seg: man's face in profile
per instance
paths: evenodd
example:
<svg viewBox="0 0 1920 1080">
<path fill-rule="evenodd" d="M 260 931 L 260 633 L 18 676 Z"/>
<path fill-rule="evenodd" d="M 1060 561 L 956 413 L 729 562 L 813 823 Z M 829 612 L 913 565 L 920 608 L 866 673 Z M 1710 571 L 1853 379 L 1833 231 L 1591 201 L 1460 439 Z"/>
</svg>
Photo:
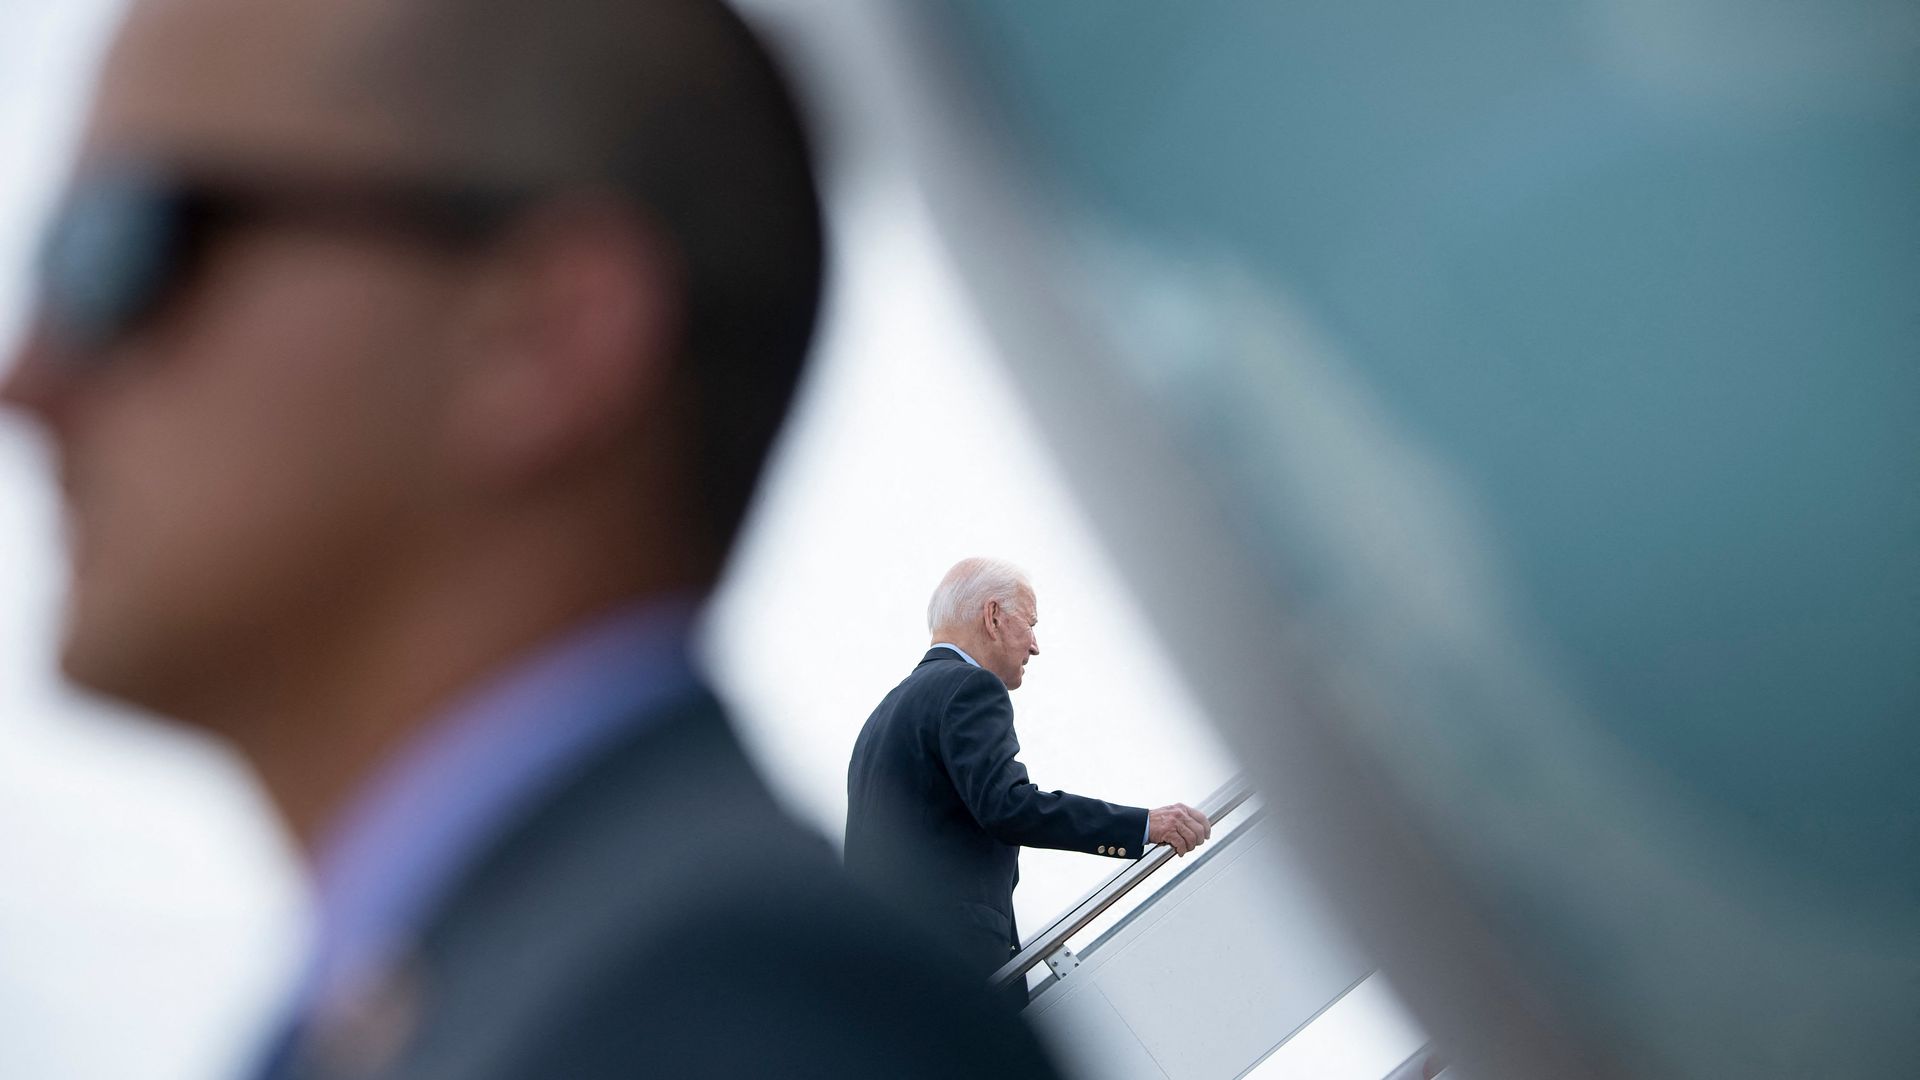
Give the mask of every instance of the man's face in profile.
<svg viewBox="0 0 1920 1080">
<path fill-rule="evenodd" d="M 433 462 L 439 383 L 459 349 L 448 317 L 461 298 L 459 263 L 440 252 L 379 233 L 267 216 L 206 228 L 198 256 L 172 268 L 161 303 L 106 339 L 77 346 L 42 331 L 27 343 L 7 384 L 6 400 L 41 419 L 54 446 L 67 502 L 73 574 L 63 665 L 77 683 L 163 712 L 190 715 L 204 690 L 222 680 L 273 680 L 272 663 L 383 586 L 382 569 L 419 526 L 419 479 Z M 265 188 L 310 177 L 382 177 L 409 169 L 407 142 L 372 105 L 354 102 L 338 69 L 369 25 L 370 4 L 247 0 L 156 0 L 134 6 L 104 72 L 76 175 L 129 167 L 175 182 Z"/>
<path fill-rule="evenodd" d="M 1024 668 L 1032 656 L 1038 655 L 1037 634 L 1037 599 L 1031 590 L 1022 588 L 1011 602 L 1001 609 L 1000 626 L 1002 635 L 991 666 L 1010 690 L 1018 688 L 1024 680 Z"/>
</svg>

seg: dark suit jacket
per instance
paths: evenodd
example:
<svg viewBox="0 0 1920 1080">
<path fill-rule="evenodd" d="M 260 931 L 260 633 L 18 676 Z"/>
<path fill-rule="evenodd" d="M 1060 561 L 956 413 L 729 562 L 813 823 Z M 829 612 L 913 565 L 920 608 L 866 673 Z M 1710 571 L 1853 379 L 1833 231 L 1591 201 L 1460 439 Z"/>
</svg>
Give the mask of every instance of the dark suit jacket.
<svg viewBox="0 0 1920 1080">
<path fill-rule="evenodd" d="M 929 960 L 924 943 L 846 880 L 825 842 L 782 814 L 748 763 L 712 699 L 704 698 L 657 721 L 589 764 L 491 849 L 430 924 L 413 959 L 371 1003 L 372 1016 L 311 1035 L 280 1076 L 367 1076 L 413 1080 L 596 1080 L 619 1077 L 1049 1077 L 1054 1075 L 1026 1028 L 987 1001 L 984 988 Z"/>
<path fill-rule="evenodd" d="M 1055 848 L 1122 858 L 1139 858 L 1149 811 L 1036 787 L 1019 761 L 1010 696 L 1000 678 L 942 647 L 930 649 L 915 670 L 876 707 L 856 741 L 850 765 L 845 860 L 854 877 L 904 899 L 943 939 L 964 952 L 975 970 L 997 968 L 1019 942 L 1012 904 L 1020 846 Z"/>
</svg>

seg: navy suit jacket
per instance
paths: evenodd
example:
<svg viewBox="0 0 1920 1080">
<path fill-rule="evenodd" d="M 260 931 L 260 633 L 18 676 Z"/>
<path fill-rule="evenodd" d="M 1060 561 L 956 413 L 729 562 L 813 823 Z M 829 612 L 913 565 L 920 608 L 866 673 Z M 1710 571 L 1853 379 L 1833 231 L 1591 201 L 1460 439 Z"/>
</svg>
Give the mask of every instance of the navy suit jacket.
<svg viewBox="0 0 1920 1080">
<path fill-rule="evenodd" d="M 923 939 L 847 880 L 826 842 L 787 818 L 755 775 L 713 699 L 704 698 L 662 716 L 593 761 L 501 836 L 435 917 L 377 1007 L 342 1031 L 310 1031 L 269 1074 L 277 1080 L 473 1080 L 796 1077 L 825 1078 L 1052 1078 L 1055 1074 L 1024 1024 L 1004 1013 L 980 985 L 926 959 Z"/>
<path fill-rule="evenodd" d="M 857 739 L 850 764 L 845 859 L 849 872 L 909 904 L 924 923 L 966 956 L 974 968 L 996 969 L 1019 943 L 1012 902 L 1021 846 L 1052 848 L 1127 859 L 1140 857 L 1149 811 L 1036 787 L 1020 760 L 1009 692 L 997 675 L 968 663 L 951 649 L 936 646 L 874 710 Z"/>
</svg>

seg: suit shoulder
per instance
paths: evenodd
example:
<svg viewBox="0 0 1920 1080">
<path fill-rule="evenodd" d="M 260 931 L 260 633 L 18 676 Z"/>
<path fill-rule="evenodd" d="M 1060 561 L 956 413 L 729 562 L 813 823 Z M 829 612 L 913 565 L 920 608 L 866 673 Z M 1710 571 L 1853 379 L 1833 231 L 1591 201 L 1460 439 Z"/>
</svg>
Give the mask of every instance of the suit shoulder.
<svg viewBox="0 0 1920 1080">
<path fill-rule="evenodd" d="M 761 1075 L 837 1077 L 1048 1077 L 1054 1073 L 1023 1023 L 999 1011 L 977 984 L 927 961 L 924 944 L 827 866 L 803 876 L 787 872 L 683 910 L 600 957 L 605 965 L 559 1026 L 524 1045 L 526 1075 L 625 1076 L 639 1060 L 663 1075 L 706 1077 Z"/>
<path fill-rule="evenodd" d="M 943 662 L 922 664 L 882 707 L 880 711 L 896 719 L 907 716 L 917 725 L 938 724 L 953 714 L 1008 703 L 1009 696 L 1003 682 L 990 671 L 957 660 L 951 663 Z"/>
<path fill-rule="evenodd" d="M 943 706 L 958 694 L 1004 693 L 1004 685 L 991 673 L 956 658 L 949 660 L 936 660 L 921 663 L 899 684 L 891 691 L 876 711 L 876 715 L 886 715 L 902 710 L 917 714 Z"/>
<path fill-rule="evenodd" d="M 957 695 L 980 696 L 991 698 L 1006 698 L 1010 696 L 1006 685 L 998 675 L 989 670 L 971 665 L 962 665 L 963 669 L 954 684 Z"/>
<path fill-rule="evenodd" d="M 517 912 L 526 922 L 497 921 L 457 968 L 442 969 L 450 998 L 413 1071 L 394 1075 L 460 1075 L 502 1080 L 538 1075 L 611 1080 L 646 1073 L 703 1080 L 748 1076 L 841 1078 L 1050 1077 L 1055 1074 L 1025 1026 L 996 1009 L 980 985 L 929 960 L 930 949 L 897 916 L 850 883 L 827 847 L 782 815 L 757 806 L 728 820 L 702 819 L 698 849 L 660 856 L 642 874 L 602 849 L 591 853 L 607 869 L 528 882 Z M 473 1062 L 473 1072 L 424 1066 Z M 488 976 L 510 968 L 516 976 L 509 984 Z M 631 835 L 628 854 L 646 844 L 646 835 Z"/>
<path fill-rule="evenodd" d="M 1004 682 L 991 671 L 965 662 L 957 661 L 923 665 L 915 674 L 925 672 L 926 684 L 944 689 L 974 693 L 1007 693 Z"/>
</svg>

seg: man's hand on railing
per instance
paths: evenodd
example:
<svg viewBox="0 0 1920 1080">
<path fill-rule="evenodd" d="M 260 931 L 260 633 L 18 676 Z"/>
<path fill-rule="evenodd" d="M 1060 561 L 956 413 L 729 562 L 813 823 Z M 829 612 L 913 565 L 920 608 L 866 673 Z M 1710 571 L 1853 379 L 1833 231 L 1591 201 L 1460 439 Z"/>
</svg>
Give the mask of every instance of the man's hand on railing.
<svg viewBox="0 0 1920 1080">
<path fill-rule="evenodd" d="M 1182 856 L 1201 845 L 1210 835 L 1211 826 L 1206 815 L 1183 803 L 1169 805 L 1149 811 L 1148 838 L 1151 843 L 1162 843 L 1171 846 L 1177 854 Z"/>
</svg>

